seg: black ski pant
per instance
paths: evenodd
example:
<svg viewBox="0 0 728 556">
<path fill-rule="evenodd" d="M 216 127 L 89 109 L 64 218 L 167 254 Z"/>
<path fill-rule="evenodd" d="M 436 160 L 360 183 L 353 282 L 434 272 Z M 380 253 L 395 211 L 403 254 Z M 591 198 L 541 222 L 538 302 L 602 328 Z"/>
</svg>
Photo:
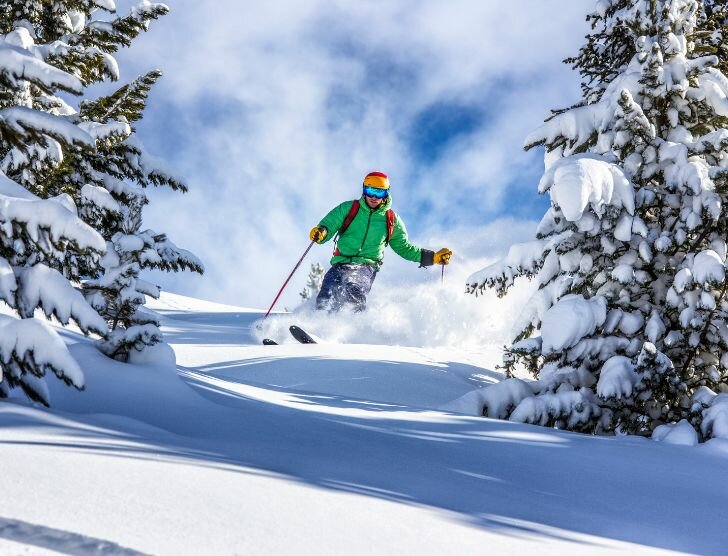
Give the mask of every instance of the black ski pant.
<svg viewBox="0 0 728 556">
<path fill-rule="evenodd" d="M 350 305 L 356 311 L 363 311 L 366 307 L 366 296 L 370 291 L 378 269 L 374 265 L 364 264 L 335 264 L 328 270 L 323 279 L 322 286 L 316 301 L 317 310 L 339 311 L 345 305 Z"/>
</svg>

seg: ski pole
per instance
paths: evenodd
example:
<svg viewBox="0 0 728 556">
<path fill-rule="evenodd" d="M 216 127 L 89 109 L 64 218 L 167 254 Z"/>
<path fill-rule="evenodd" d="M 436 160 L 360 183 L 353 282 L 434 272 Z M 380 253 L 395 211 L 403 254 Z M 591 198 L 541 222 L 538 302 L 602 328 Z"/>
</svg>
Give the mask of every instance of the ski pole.
<svg viewBox="0 0 728 556">
<path fill-rule="evenodd" d="M 303 261 L 307 254 L 311 248 L 316 242 L 312 240 L 311 242 L 299 260 L 286 280 L 276 296 L 266 314 L 263 319 L 264 320 L 268 317 L 274 306 L 278 300 L 283 291 L 290 280 Z"/>
<path fill-rule="evenodd" d="M 442 263 L 441 276 L 441 285 L 444 285 L 444 277 L 445 265 L 446 264 Z"/>
</svg>

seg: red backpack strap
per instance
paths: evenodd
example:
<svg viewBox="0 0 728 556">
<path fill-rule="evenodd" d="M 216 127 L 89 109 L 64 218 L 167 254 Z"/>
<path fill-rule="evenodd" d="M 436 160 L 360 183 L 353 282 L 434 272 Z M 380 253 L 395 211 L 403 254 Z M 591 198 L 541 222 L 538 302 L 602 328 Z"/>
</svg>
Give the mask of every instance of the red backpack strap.
<svg viewBox="0 0 728 556">
<path fill-rule="evenodd" d="M 353 201 L 348 213 L 344 220 L 344 221 L 338 232 L 339 237 L 344 234 L 357 214 L 360 207 L 360 202 L 358 199 Z"/>
<path fill-rule="evenodd" d="M 348 213 L 343 222 L 337 233 L 334 241 L 336 245 L 340 236 L 346 231 L 356 216 L 360 207 L 360 201 L 357 199 L 353 201 Z M 334 251 L 334 256 L 339 256 L 340 252 L 337 245 Z"/>
<path fill-rule="evenodd" d="M 387 231 L 386 244 L 389 244 L 393 234 L 395 227 L 395 220 L 396 216 L 394 211 L 392 209 L 388 209 L 386 213 Z"/>
</svg>

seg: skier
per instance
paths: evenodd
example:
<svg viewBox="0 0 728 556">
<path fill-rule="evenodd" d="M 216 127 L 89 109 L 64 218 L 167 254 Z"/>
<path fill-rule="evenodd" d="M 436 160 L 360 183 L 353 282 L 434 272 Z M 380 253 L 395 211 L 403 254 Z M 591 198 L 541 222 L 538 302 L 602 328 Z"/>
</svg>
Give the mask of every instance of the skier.
<svg viewBox="0 0 728 556">
<path fill-rule="evenodd" d="M 381 172 L 371 172 L 364 179 L 362 196 L 359 200 L 343 202 L 328 213 L 310 232 L 310 240 L 322 244 L 334 237 L 336 245 L 331 262 L 331 267 L 325 275 L 316 302 L 317 309 L 337 311 L 347 304 L 351 305 L 355 311 L 365 310 L 367 296 L 382 262 L 384 249 L 388 243 L 396 253 L 407 260 L 420 263 L 420 268 L 436 264 L 448 265 L 452 253 L 447 247 L 435 252 L 417 247 L 409 242 L 403 220 L 391 210 L 392 199 L 389 193 L 390 183 L 387 175 Z"/>
</svg>

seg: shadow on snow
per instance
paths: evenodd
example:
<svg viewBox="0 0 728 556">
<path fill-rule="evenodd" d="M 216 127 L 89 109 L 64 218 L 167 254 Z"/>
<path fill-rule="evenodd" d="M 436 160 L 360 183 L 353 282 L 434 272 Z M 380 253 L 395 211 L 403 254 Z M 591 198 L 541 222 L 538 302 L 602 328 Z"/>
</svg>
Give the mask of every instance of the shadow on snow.
<svg viewBox="0 0 728 556">
<path fill-rule="evenodd" d="M 319 395 L 268 389 L 268 399 L 261 399 L 263 389 L 221 381 L 200 373 L 183 373 L 183 379 L 212 404 L 197 403 L 197 415 L 187 409 L 167 408 L 166 425 L 159 428 L 109 415 L 100 430 L 97 414 L 87 424 L 82 416 L 65 414 L 57 426 L 69 431 L 69 423 L 79 423 L 68 442 L 48 443 L 64 450 L 90 450 L 112 456 L 158 459 L 161 451 L 172 460 L 179 458 L 182 463 L 217 467 L 235 472 L 273 474 L 308 484 L 402 503 L 442 509 L 471 525 L 509 535 L 537 535 L 581 542 L 568 536 L 569 531 L 670 549 L 711 554 L 723 553 L 728 537 L 723 524 L 714 511 L 725 503 L 727 490 L 723 482 L 713 481 L 725 460 L 679 447 L 656 445 L 641 439 L 594 438 L 501 421 L 453 415 L 435 411 L 406 409 L 394 404 L 368 402 L 335 395 Z M 2 426 L 23 426 L 22 415 L 15 419 L 4 419 Z M 45 427 L 53 427 L 52 413 L 48 417 Z M 700 500 L 700 505 L 688 504 L 687 500 Z"/>
</svg>

